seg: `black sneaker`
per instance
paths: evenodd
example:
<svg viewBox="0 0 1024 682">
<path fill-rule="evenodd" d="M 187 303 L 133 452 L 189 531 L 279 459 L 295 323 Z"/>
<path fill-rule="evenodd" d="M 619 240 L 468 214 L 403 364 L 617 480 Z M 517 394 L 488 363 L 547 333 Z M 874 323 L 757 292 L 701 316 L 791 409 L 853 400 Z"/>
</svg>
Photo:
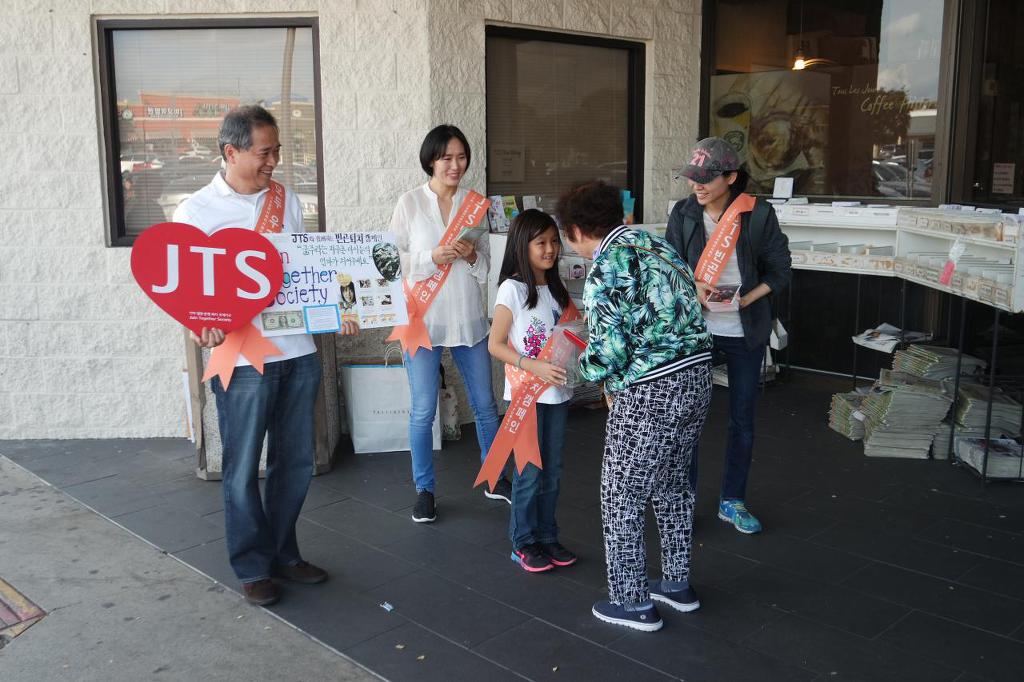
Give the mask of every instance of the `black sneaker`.
<svg viewBox="0 0 1024 682">
<path fill-rule="evenodd" d="M 680 590 L 669 591 L 662 588 L 662 581 L 650 579 L 649 582 L 649 590 L 651 599 L 663 603 L 680 612 L 689 612 L 697 610 L 700 606 L 700 603 L 696 593 L 692 587 L 688 587 Z"/>
<path fill-rule="evenodd" d="M 555 567 L 546 555 L 541 551 L 539 545 L 531 544 L 515 550 L 511 553 L 511 559 L 520 564 L 521 567 L 528 572 L 542 572 L 551 570 Z"/>
<path fill-rule="evenodd" d="M 567 549 L 557 542 L 551 543 L 539 543 L 540 548 L 544 555 L 546 555 L 555 566 L 562 567 L 570 566 L 577 562 L 578 557 L 572 552 Z"/>
<path fill-rule="evenodd" d="M 434 496 L 431 492 L 425 490 L 418 493 L 417 499 L 413 509 L 412 518 L 416 523 L 428 523 L 436 521 L 436 512 Z"/>
<path fill-rule="evenodd" d="M 484 492 L 486 497 L 495 500 L 503 500 L 509 504 L 511 504 L 512 492 L 512 485 L 506 478 L 502 477 L 496 483 L 493 491 L 489 490 L 485 487 Z"/>
<path fill-rule="evenodd" d="M 624 606 L 613 604 L 608 600 L 600 600 L 593 605 L 592 612 L 595 617 L 605 622 L 618 625 L 637 630 L 649 632 L 657 631 L 662 628 L 663 622 L 656 608 L 653 604 L 642 610 L 628 611 Z"/>
</svg>

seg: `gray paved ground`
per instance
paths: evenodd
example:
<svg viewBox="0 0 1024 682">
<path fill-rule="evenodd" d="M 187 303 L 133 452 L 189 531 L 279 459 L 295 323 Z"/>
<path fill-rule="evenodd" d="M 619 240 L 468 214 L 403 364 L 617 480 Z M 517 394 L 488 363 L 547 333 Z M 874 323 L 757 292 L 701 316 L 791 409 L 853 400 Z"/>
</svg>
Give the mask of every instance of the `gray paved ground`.
<svg viewBox="0 0 1024 682">
<path fill-rule="evenodd" d="M 48 612 L 45 618 L 0 649 L 0 681 L 95 680 L 375 680 L 380 679 L 269 614 L 244 602 L 240 597 L 103 518 L 0 455 L 0 576 Z"/>
</svg>

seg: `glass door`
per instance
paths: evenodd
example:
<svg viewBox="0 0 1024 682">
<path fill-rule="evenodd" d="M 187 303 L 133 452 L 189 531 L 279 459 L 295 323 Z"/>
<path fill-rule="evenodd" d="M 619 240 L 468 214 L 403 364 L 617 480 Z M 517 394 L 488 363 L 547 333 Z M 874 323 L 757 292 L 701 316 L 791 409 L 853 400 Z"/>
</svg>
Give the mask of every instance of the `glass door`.
<svg viewBox="0 0 1024 682">
<path fill-rule="evenodd" d="M 1013 212 L 1024 205 L 1024 42 L 1018 39 L 1024 32 L 1024 4 L 1016 0 L 974 0 L 962 4 L 958 104 L 960 119 L 956 127 L 966 141 L 958 163 L 954 161 L 951 199 L 968 205 L 997 207 Z"/>
</svg>

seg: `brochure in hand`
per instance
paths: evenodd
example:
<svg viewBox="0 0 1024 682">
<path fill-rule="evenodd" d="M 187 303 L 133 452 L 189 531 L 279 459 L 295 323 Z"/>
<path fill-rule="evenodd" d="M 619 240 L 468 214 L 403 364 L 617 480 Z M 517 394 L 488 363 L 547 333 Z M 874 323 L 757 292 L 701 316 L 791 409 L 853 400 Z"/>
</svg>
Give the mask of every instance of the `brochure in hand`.
<svg viewBox="0 0 1024 682">
<path fill-rule="evenodd" d="M 462 229 L 457 238 L 459 240 L 470 242 L 475 242 L 483 235 L 488 233 L 488 227 L 486 223 L 473 227 L 467 227 Z"/>
<path fill-rule="evenodd" d="M 718 284 L 709 296 L 707 302 L 708 311 L 716 312 L 739 311 L 739 291 L 741 284 Z"/>
</svg>

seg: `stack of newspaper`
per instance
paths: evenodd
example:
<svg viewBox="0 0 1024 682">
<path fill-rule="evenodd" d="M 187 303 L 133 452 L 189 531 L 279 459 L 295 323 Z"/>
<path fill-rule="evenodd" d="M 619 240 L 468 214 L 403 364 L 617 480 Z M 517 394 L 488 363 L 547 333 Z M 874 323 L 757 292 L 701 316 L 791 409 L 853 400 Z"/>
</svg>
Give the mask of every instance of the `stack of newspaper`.
<svg viewBox="0 0 1024 682">
<path fill-rule="evenodd" d="M 988 387 L 977 383 L 965 383 L 960 385 L 958 405 L 955 416 L 958 434 L 984 436 L 989 392 Z M 1015 437 L 1021 435 L 1022 405 L 997 387 L 993 392 L 992 405 L 991 434 Z"/>
<path fill-rule="evenodd" d="M 957 363 L 957 350 L 945 347 L 914 344 L 903 350 L 896 351 L 893 362 L 893 370 L 903 372 L 930 379 L 942 379 L 955 376 Z M 984 371 L 986 364 L 983 360 L 964 353 L 961 363 L 961 374 L 971 376 L 979 374 Z"/>
<path fill-rule="evenodd" d="M 950 418 L 946 418 L 936 428 L 932 445 L 931 452 L 932 458 L 940 460 L 947 460 L 949 456 L 951 429 Z M 950 384 L 946 384 L 946 389 L 951 390 Z M 957 435 L 961 435 L 958 430 Z"/>
<path fill-rule="evenodd" d="M 882 370 L 879 378 L 863 401 L 860 410 L 865 416 L 865 454 L 869 456 L 913 458 L 923 459 L 927 458 L 935 435 L 953 400 L 940 382 L 901 372 Z"/>
<path fill-rule="evenodd" d="M 961 384 L 958 402 L 955 413 L 942 423 L 936 432 L 931 455 L 937 459 L 948 459 L 951 429 L 955 425 L 955 443 L 965 438 L 983 439 L 985 435 L 985 424 L 988 401 L 988 387 L 982 384 L 969 382 Z M 997 387 L 993 392 L 991 431 L 992 438 L 1006 437 L 1015 438 L 1021 436 L 1022 405 Z M 952 390 L 953 384 L 952 379 L 946 379 L 943 383 L 947 390 Z"/>
<path fill-rule="evenodd" d="M 931 339 L 931 334 L 926 332 L 908 331 L 902 331 L 901 329 L 887 323 L 884 323 L 873 329 L 869 329 L 858 335 L 851 337 L 852 341 L 857 345 L 887 353 L 892 352 L 900 342 L 909 343 Z"/>
<path fill-rule="evenodd" d="M 956 438 L 955 451 L 959 460 L 987 478 L 992 479 L 1024 479 L 1024 446 L 1013 439 L 989 439 L 987 463 L 985 459 L 985 439 L 981 437 Z"/>
<path fill-rule="evenodd" d="M 865 397 L 862 393 L 855 392 L 839 393 L 833 395 L 829 412 L 829 427 L 851 440 L 861 440 L 864 436 L 864 421 L 865 415 L 859 410 Z"/>
</svg>

